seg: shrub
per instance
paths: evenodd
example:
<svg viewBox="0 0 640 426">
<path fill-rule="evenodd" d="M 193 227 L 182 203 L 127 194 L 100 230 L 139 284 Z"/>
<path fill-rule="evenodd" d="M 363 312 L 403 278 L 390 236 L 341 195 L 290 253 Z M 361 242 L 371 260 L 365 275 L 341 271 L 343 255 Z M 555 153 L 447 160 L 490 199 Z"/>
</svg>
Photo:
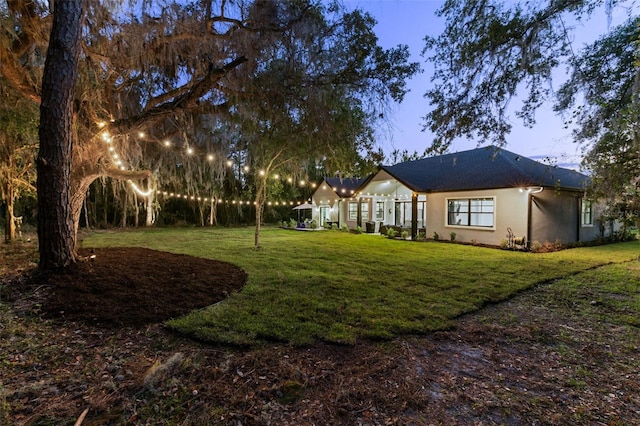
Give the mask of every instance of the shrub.
<svg viewBox="0 0 640 426">
<path fill-rule="evenodd" d="M 507 249 L 509 246 L 508 240 L 506 239 L 502 239 L 500 242 L 500 248 L 503 249 Z"/>
<path fill-rule="evenodd" d="M 289 222 L 289 227 L 292 228 L 296 228 L 297 226 L 297 221 L 294 219 L 290 219 Z"/>
<path fill-rule="evenodd" d="M 456 237 L 456 233 L 452 231 L 451 233 L 450 231 L 450 241 L 453 242 L 455 241 Z"/>
<path fill-rule="evenodd" d="M 434 232 L 433 235 L 433 240 L 438 241 L 439 241 L 440 238 L 438 233 L 436 232 Z"/>
<path fill-rule="evenodd" d="M 540 242 L 536 240 L 537 241 L 533 241 L 531 244 L 530 250 L 535 253 L 538 253 L 542 251 L 544 247 Z"/>
<path fill-rule="evenodd" d="M 356 225 L 355 232 L 357 234 L 362 234 L 363 232 L 363 231 L 362 227 L 358 225 L 357 227 Z"/>
<path fill-rule="evenodd" d="M 407 239 L 407 238 L 409 234 L 410 233 L 406 230 L 403 230 L 401 233 L 402 240 L 403 239 Z"/>
<path fill-rule="evenodd" d="M 338 230 L 339 228 L 337 223 L 332 223 L 331 226 L 331 230 Z"/>
<path fill-rule="evenodd" d="M 349 227 L 345 224 L 343 224 L 341 228 L 341 230 L 345 232 L 349 232 Z"/>
<path fill-rule="evenodd" d="M 312 229 L 316 229 L 318 227 L 318 223 L 316 219 L 312 220 L 310 224 Z"/>
<path fill-rule="evenodd" d="M 390 227 L 389 226 L 386 233 L 387 237 L 392 239 L 396 237 L 397 232 L 394 228 Z"/>
</svg>

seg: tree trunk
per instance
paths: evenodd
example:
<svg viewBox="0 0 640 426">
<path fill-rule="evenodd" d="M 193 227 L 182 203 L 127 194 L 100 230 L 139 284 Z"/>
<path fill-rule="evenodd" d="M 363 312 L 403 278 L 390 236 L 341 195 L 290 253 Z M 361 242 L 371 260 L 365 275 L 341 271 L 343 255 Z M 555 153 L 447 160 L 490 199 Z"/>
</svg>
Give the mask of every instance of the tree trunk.
<svg viewBox="0 0 640 426">
<path fill-rule="evenodd" d="M 636 176 L 634 176 L 632 205 L 635 213 L 635 223 L 637 228 L 640 229 L 640 98 L 640 66 L 636 66 L 636 73 L 634 78 L 634 82 L 632 90 L 632 112 L 633 118 L 632 123 L 633 127 L 632 131 L 633 137 L 633 144 L 637 158 L 636 169 Z M 640 51 L 636 50 L 636 60 L 640 62 Z"/>
<path fill-rule="evenodd" d="M 217 224 L 217 205 L 216 201 L 212 196 L 210 204 L 209 225 L 213 226 Z"/>
<path fill-rule="evenodd" d="M 124 229 L 127 225 L 127 218 L 128 196 L 128 192 L 126 189 L 126 185 L 125 187 L 121 192 L 121 202 L 122 206 L 121 219 L 120 227 Z"/>
<path fill-rule="evenodd" d="M 204 209 L 205 207 L 203 203 L 202 202 L 198 202 L 197 205 L 199 217 L 199 223 L 200 227 L 204 227 L 205 226 Z"/>
<path fill-rule="evenodd" d="M 146 198 L 146 215 L 145 226 L 148 227 L 152 226 L 155 222 L 155 210 L 154 203 L 155 199 L 156 189 L 155 179 L 151 176 L 148 180 L 149 189 L 150 194 Z"/>
<path fill-rule="evenodd" d="M 101 188 L 102 188 L 102 212 L 103 216 L 102 223 L 105 228 L 109 225 L 108 219 L 109 205 L 107 201 L 108 201 L 108 193 L 104 184 L 103 184 Z"/>
<path fill-rule="evenodd" d="M 86 196 L 88 190 L 91 184 L 99 175 L 91 175 L 83 178 L 78 182 L 72 181 L 71 187 L 72 185 L 70 200 L 70 211 L 73 224 L 73 235 L 74 249 L 77 241 L 77 235 L 82 209 Z M 107 215 L 106 208 L 106 201 L 105 204 L 105 224 Z"/>
<path fill-rule="evenodd" d="M 139 227 L 139 212 L 138 197 L 134 190 L 133 196 L 134 208 L 134 227 L 137 228 Z"/>
<path fill-rule="evenodd" d="M 266 198 L 266 173 L 264 177 L 259 177 L 258 184 L 256 190 L 256 206 L 255 204 L 256 212 L 255 211 L 256 222 L 255 229 L 254 246 L 255 250 L 260 248 L 260 233 L 262 217 L 264 205 Z"/>
<path fill-rule="evenodd" d="M 85 227 L 87 230 L 91 227 L 90 226 L 88 211 L 87 200 L 87 196 L 85 196 L 83 204 L 84 215 L 85 219 Z"/>
<path fill-rule="evenodd" d="M 50 40 L 43 75 L 39 133 L 40 144 L 37 165 L 39 264 L 41 271 L 68 266 L 76 261 L 75 240 L 75 222 L 72 216 L 71 195 L 71 176 L 72 150 L 77 138 L 73 109 L 78 60 L 80 50 L 81 22 L 83 14 L 83 0 L 56 1 Z M 79 205 L 78 212 L 82 211 Z"/>
<path fill-rule="evenodd" d="M 148 227 L 154 226 L 153 225 L 155 221 L 154 202 L 154 193 L 151 193 L 146 199 L 146 213 L 145 226 Z"/>
<path fill-rule="evenodd" d="M 5 242 L 9 243 L 15 239 L 16 235 L 16 231 L 14 211 L 14 203 L 15 199 L 14 190 L 12 184 L 8 183 L 6 204 L 5 215 Z"/>
</svg>

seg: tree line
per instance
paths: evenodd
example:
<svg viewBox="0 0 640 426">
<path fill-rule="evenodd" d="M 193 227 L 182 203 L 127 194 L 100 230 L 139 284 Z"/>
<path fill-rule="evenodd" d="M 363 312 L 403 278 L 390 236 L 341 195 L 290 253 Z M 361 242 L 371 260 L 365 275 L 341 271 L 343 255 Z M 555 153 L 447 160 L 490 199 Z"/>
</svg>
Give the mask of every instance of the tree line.
<svg viewBox="0 0 640 426">
<path fill-rule="evenodd" d="M 87 190 L 96 180 L 106 177 L 154 187 L 161 178 L 163 186 L 181 185 L 197 196 L 199 191 L 213 195 L 226 191 L 233 183 L 225 163 L 229 158 L 242 157 L 242 163 L 265 174 L 254 175 L 252 195 L 256 204 L 256 243 L 259 247 L 259 227 L 268 189 L 265 180 L 275 173 L 307 177 L 306 165 L 321 162 L 328 172 L 349 174 L 364 154 L 373 148 L 373 129 L 392 101 L 401 101 L 406 91 L 405 80 L 419 69 L 417 63 L 409 63 L 407 46 L 385 49 L 378 47 L 371 16 L 358 10 L 346 11 L 340 4 L 309 1 L 185 1 L 93 2 L 78 0 L 52 3 L 34 0 L 12 0 L 0 10 L 2 21 L 2 80 L 21 99 L 39 107 L 39 149 L 36 163 L 38 174 L 38 230 L 41 268 L 65 266 L 75 261 L 76 235 Z M 205 164 L 173 155 L 162 147 L 166 141 L 179 150 L 197 149 L 215 158 Z"/>
<path fill-rule="evenodd" d="M 257 248 L 266 199 L 301 191 L 271 178 L 276 174 L 306 180 L 332 175 L 365 175 L 384 159 L 375 141 L 376 126 L 388 115 L 389 105 L 404 98 L 407 80 L 420 70 L 419 64 L 410 61 L 407 45 L 383 50 L 374 32 L 375 19 L 361 10 L 347 10 L 340 2 L 245 0 L 70 1 L 8 0 L 0 3 L 0 138 L 2 143 L 0 176 L 6 239 L 14 238 L 14 207 L 17 200 L 37 192 L 41 269 L 68 265 L 76 260 L 76 234 L 82 217 L 99 216 L 91 202 L 101 198 L 120 202 L 121 223 L 125 223 L 130 206 L 136 211 L 141 204 L 129 187 L 128 181 L 151 191 L 180 188 L 195 198 L 251 197 L 254 202 L 255 244 Z M 549 101 L 574 129 L 574 139 L 585 147 L 584 167 L 592 174 L 591 196 L 607 199 L 612 215 L 638 221 L 640 208 L 639 55 L 640 23 L 634 0 L 571 0 L 519 3 L 485 0 L 445 1 L 438 13 L 447 22 L 442 35 L 425 38 L 423 57 L 434 65 L 431 88 L 424 95 L 431 105 L 423 124 L 436 136 L 424 154 L 394 153 L 393 157 L 415 158 L 445 151 L 457 137 L 505 146 L 513 121 L 509 111 L 516 96 L 523 100 L 514 118 L 533 127 L 537 109 Z M 582 50 L 573 45 L 571 22 L 582 22 L 603 9 L 611 16 L 614 10 L 624 10 L 628 19 Z M 216 207 L 195 202 L 193 213 L 200 223 L 215 221 Z M 160 200 L 149 198 L 144 203 L 145 223 L 152 222 Z M 555 89 L 552 77 L 563 66 L 570 77 Z M 117 222 L 104 203 L 101 213 L 106 222 Z M 248 166 L 246 173 L 227 165 Z"/>
</svg>

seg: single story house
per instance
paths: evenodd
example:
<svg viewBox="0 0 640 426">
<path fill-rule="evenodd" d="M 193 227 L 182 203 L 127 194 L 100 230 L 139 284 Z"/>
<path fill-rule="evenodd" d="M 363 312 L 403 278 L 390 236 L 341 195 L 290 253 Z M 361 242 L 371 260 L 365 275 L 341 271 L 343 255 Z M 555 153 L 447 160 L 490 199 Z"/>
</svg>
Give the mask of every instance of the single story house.
<svg viewBox="0 0 640 426">
<path fill-rule="evenodd" d="M 505 241 L 516 240 L 568 243 L 593 240 L 601 235 L 597 222 L 598 206 L 584 196 L 589 177 L 576 171 L 541 163 L 495 146 L 489 146 L 471 150 L 400 163 L 392 166 L 381 166 L 378 172 L 364 179 L 341 180 L 327 177 L 312 196 L 312 201 L 319 214 L 323 225 L 328 221 L 348 225 L 351 229 L 360 226 L 369 232 L 379 232 L 382 226 L 393 226 L 407 229 L 414 240 L 420 232 L 430 238 L 437 234 L 441 239 L 449 239 L 453 232 L 457 241 L 473 242 L 500 246 Z"/>
<path fill-rule="evenodd" d="M 365 178 L 348 178 L 328 177 L 321 182 L 312 196 L 312 203 L 313 205 L 312 218 L 319 218 L 318 223 L 320 227 L 330 227 L 334 223 L 339 226 L 343 224 L 348 224 L 347 218 L 348 218 L 345 206 L 346 200 L 355 200 L 355 194 L 359 187 L 365 182 Z M 355 228 L 355 222 L 351 226 Z"/>
</svg>

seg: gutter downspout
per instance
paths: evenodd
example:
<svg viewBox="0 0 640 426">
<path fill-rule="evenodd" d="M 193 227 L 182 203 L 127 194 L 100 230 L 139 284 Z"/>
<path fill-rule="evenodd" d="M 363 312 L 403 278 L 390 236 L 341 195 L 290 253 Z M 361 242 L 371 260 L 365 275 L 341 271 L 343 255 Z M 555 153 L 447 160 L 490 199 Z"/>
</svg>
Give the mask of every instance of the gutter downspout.
<svg viewBox="0 0 640 426">
<path fill-rule="evenodd" d="M 532 235 L 533 237 L 532 230 L 532 224 L 533 202 L 534 197 L 533 194 L 541 193 L 544 189 L 544 187 L 540 187 L 535 190 L 533 190 L 530 188 L 527 189 L 528 195 L 528 206 L 527 229 L 527 248 L 531 249 Z"/>
<path fill-rule="evenodd" d="M 581 209 L 582 205 L 582 201 L 580 197 L 576 197 L 577 205 L 577 211 L 576 232 L 576 242 L 580 242 L 580 234 L 582 218 L 582 213 Z"/>
</svg>

